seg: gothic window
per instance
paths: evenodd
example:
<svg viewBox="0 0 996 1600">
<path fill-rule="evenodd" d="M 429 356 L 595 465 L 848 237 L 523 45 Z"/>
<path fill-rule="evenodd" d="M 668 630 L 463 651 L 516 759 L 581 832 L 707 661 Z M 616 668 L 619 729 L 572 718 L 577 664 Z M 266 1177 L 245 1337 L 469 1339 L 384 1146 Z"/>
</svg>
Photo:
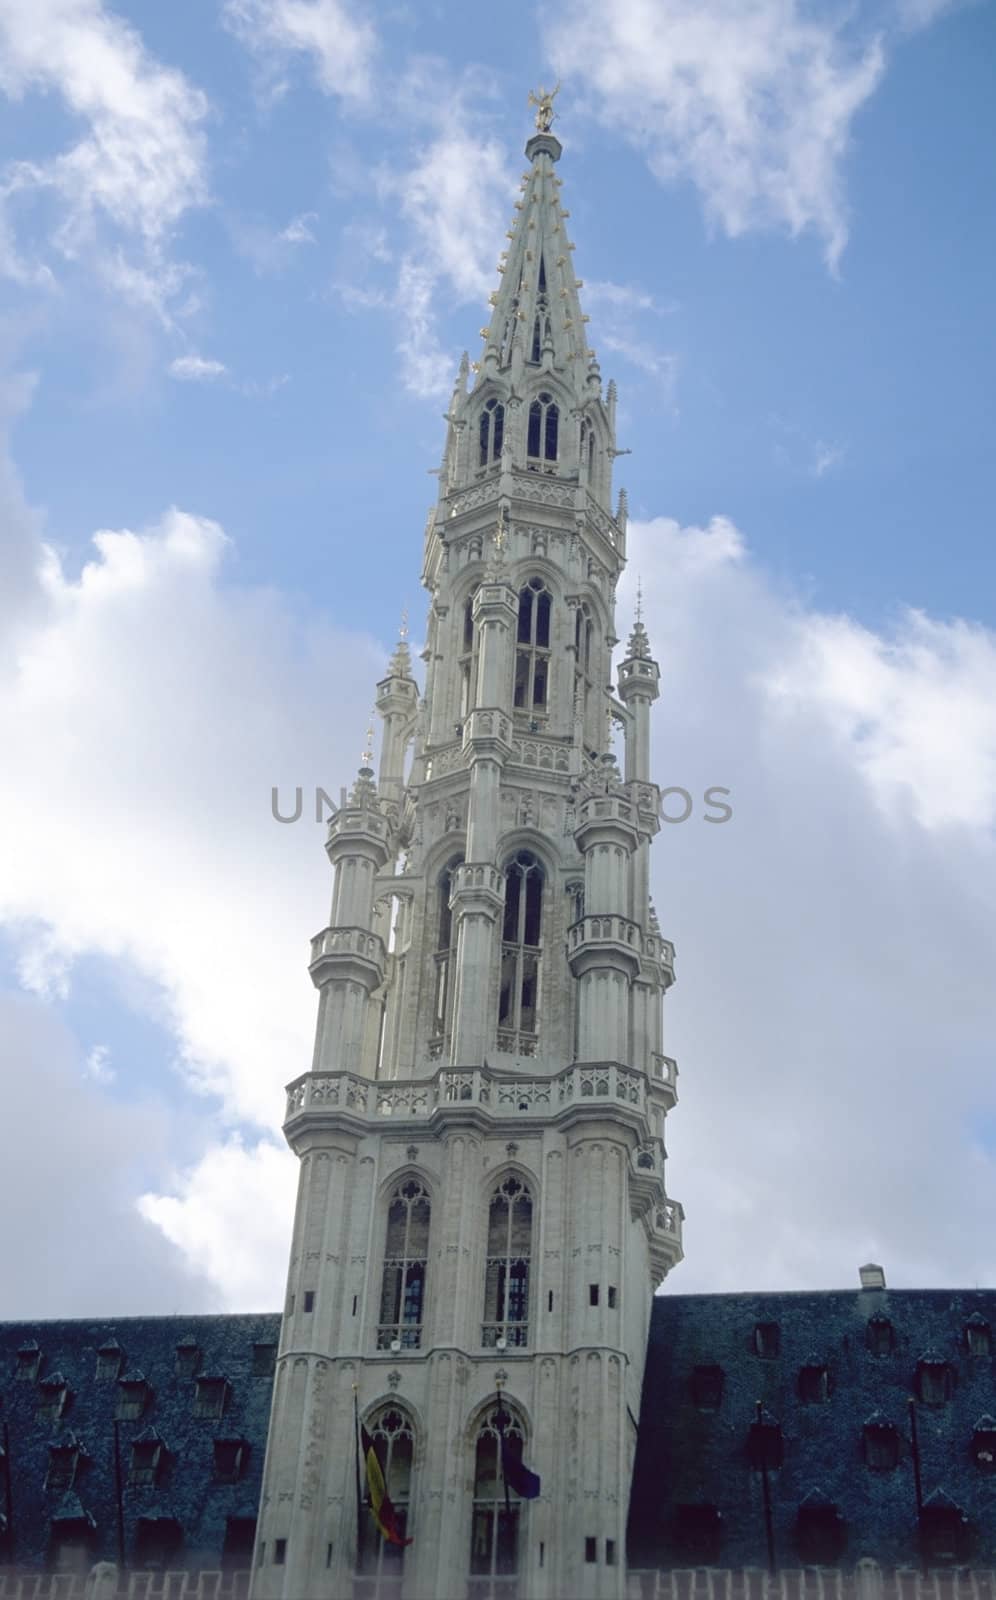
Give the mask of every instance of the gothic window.
<svg viewBox="0 0 996 1600">
<path fill-rule="evenodd" d="M 406 1538 L 412 1498 L 412 1482 L 414 1451 L 414 1431 L 409 1415 L 394 1404 L 385 1407 L 364 1425 L 372 1440 L 384 1478 L 387 1494 L 393 1506 L 400 1534 Z M 384 1539 L 375 1521 L 365 1494 L 360 1534 L 359 1569 L 362 1581 L 356 1584 L 354 1591 L 359 1600 L 385 1600 L 398 1595 L 406 1547 Z"/>
<path fill-rule="evenodd" d="M 519 595 L 514 692 L 513 701 L 515 708 L 528 711 L 545 710 L 548 700 L 552 598 L 541 579 L 533 578 L 524 586 Z"/>
<path fill-rule="evenodd" d="M 528 1344 L 529 1279 L 532 1229 L 532 1202 L 529 1190 L 518 1177 L 509 1174 L 493 1192 L 489 1209 L 485 1295 L 485 1319 L 482 1332 L 482 1343 L 487 1348 L 523 1347 Z"/>
<path fill-rule="evenodd" d="M 502 450 L 505 414 L 505 406 L 493 397 L 485 403 L 481 413 L 479 428 L 479 466 L 485 467 L 499 460 Z"/>
<path fill-rule="evenodd" d="M 538 1030 L 538 994 L 542 913 L 543 869 L 531 852 L 521 851 L 512 862 L 506 872 L 498 1020 L 499 1030 L 513 1030 L 534 1040 Z"/>
<path fill-rule="evenodd" d="M 522 1539 L 522 1503 L 515 1490 L 505 1484 L 502 1468 L 502 1438 L 504 1434 L 505 1456 L 521 1461 L 524 1443 L 524 1429 L 520 1419 L 505 1401 L 499 1401 L 498 1405 L 485 1416 L 475 1444 L 475 1460 L 469 1600 L 492 1600 L 492 1596 L 515 1592 L 515 1578 L 518 1572 Z"/>
<path fill-rule="evenodd" d="M 415 1349 L 421 1346 L 428 1250 L 430 1211 L 429 1196 L 419 1180 L 410 1177 L 396 1187 L 389 1202 L 377 1343 L 377 1349 Z"/>
<path fill-rule="evenodd" d="M 458 856 L 453 858 L 440 873 L 437 886 L 437 911 L 435 961 L 435 988 L 433 1034 L 439 1039 L 445 1035 L 449 1017 L 455 949 L 455 929 L 450 903 L 453 877 L 463 858 Z"/>
<path fill-rule="evenodd" d="M 544 256 L 541 254 L 539 263 L 538 284 L 538 293 L 542 295 L 547 293 L 547 285 Z"/>
<path fill-rule="evenodd" d="M 593 682 L 592 672 L 594 627 L 589 607 L 583 602 L 577 609 L 575 615 L 575 693 L 577 705 L 586 726 Z"/>
<path fill-rule="evenodd" d="M 460 683 L 461 687 L 459 712 L 461 722 L 466 718 L 473 706 L 476 687 L 477 648 L 478 643 L 473 614 L 475 588 L 467 598 L 463 612 L 463 622 L 459 660 Z"/>
<path fill-rule="evenodd" d="M 527 449 L 527 465 L 533 470 L 538 470 L 540 466 L 551 466 L 557 462 L 558 452 L 559 409 L 551 394 L 545 391 L 540 393 L 530 406 L 528 416 Z"/>
<path fill-rule="evenodd" d="M 542 351 L 541 328 L 540 319 L 538 316 L 534 319 L 531 352 L 530 360 L 534 363 L 540 363 Z"/>
</svg>

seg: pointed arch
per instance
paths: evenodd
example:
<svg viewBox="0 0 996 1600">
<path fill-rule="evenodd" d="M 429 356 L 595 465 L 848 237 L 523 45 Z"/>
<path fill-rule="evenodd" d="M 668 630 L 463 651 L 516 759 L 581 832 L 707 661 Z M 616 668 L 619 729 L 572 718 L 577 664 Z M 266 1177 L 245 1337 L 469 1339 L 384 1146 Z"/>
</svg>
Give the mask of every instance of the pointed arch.
<svg viewBox="0 0 996 1600">
<path fill-rule="evenodd" d="M 444 1040 L 449 1030 L 452 1007 L 453 976 L 455 967 L 457 930 L 450 903 L 454 874 L 464 861 L 463 854 L 456 854 L 447 861 L 436 876 L 435 929 L 433 960 L 434 966 L 434 998 L 432 1031 L 434 1039 Z"/>
<path fill-rule="evenodd" d="M 421 1348 L 424 1322 L 431 1214 L 431 1199 L 428 1189 L 420 1176 L 408 1172 L 396 1178 L 386 1207 L 385 1238 L 376 1347 L 382 1350 Z"/>
<path fill-rule="evenodd" d="M 480 412 L 478 428 L 478 464 L 481 469 L 500 461 L 504 438 L 505 414 L 504 404 L 495 394 L 484 402 Z"/>
<path fill-rule="evenodd" d="M 530 403 L 527 415 L 527 467 L 532 470 L 554 471 L 558 460 L 560 407 L 556 398 L 549 388 L 543 388 Z"/>
<path fill-rule="evenodd" d="M 363 1415 L 362 1424 L 372 1444 L 394 1513 L 394 1523 L 403 1539 L 411 1537 L 412 1509 L 415 1503 L 413 1486 L 420 1432 L 410 1408 L 393 1397 L 375 1404 Z M 401 1580 L 405 1556 L 405 1546 L 394 1543 L 384 1537 L 368 1502 L 363 1507 L 359 1534 L 358 1572 L 373 1582 L 362 1592 L 374 1595 L 393 1593 Z"/>
<path fill-rule="evenodd" d="M 502 1441 L 505 1459 L 521 1462 L 528 1435 L 524 1411 L 504 1394 L 494 1397 L 475 1417 L 470 1440 L 473 1451 L 473 1503 L 470 1566 L 472 1598 L 514 1590 L 524 1546 L 524 1521 L 529 1512 L 514 1487 L 505 1483 Z"/>
<path fill-rule="evenodd" d="M 534 1211 L 532 1186 L 515 1171 L 506 1171 L 492 1184 L 488 1204 L 482 1345 L 486 1348 L 523 1348 L 528 1345 L 530 1288 Z"/>
<path fill-rule="evenodd" d="M 536 1054 L 539 1029 L 540 1001 L 540 973 L 546 873 L 540 859 L 531 850 L 519 850 L 506 867 L 499 984 L 498 1047 L 514 1054 L 532 1056 Z"/>
<path fill-rule="evenodd" d="M 547 707 L 551 656 L 551 626 L 553 599 L 552 594 L 542 578 L 532 577 L 523 584 L 519 592 L 513 699 L 513 708 L 528 712 L 545 711 Z"/>
</svg>

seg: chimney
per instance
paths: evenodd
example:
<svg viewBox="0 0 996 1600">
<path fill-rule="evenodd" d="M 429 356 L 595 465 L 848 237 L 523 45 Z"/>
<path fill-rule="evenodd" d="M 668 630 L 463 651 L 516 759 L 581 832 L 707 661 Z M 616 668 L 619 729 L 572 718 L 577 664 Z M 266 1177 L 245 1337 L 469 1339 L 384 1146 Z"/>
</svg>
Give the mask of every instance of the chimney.
<svg viewBox="0 0 996 1600">
<path fill-rule="evenodd" d="M 859 1268 L 859 1275 L 862 1289 L 868 1289 L 885 1290 L 886 1284 L 884 1270 L 880 1265 L 869 1263 Z"/>
</svg>

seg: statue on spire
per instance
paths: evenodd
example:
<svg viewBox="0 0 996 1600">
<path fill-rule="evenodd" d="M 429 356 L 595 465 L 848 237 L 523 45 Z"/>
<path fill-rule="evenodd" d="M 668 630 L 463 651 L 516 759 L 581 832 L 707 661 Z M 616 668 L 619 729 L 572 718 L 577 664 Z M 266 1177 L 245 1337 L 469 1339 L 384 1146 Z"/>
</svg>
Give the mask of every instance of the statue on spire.
<svg viewBox="0 0 996 1600">
<path fill-rule="evenodd" d="M 549 91 L 542 87 L 529 93 L 528 104 L 537 106 L 535 125 L 538 131 L 544 133 L 549 132 L 556 114 L 553 109 L 553 101 L 560 88 L 559 80 L 553 90 Z"/>
</svg>

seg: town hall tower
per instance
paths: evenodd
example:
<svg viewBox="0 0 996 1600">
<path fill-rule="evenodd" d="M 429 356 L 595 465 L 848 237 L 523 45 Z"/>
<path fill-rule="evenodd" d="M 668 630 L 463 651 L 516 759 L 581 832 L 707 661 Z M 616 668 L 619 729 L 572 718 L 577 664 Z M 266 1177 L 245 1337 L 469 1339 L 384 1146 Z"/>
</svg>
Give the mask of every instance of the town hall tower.
<svg viewBox="0 0 996 1600">
<path fill-rule="evenodd" d="M 612 498 L 616 397 L 589 347 L 560 190 L 550 96 L 543 95 L 478 363 L 463 362 L 449 409 L 437 501 L 426 527 L 422 580 L 430 596 L 422 693 L 403 636 L 376 691 L 383 728 L 378 773 L 369 757 L 329 827 L 327 851 L 336 873 L 329 926 L 313 939 L 310 970 L 320 998 L 313 1067 L 289 1086 L 285 1135 L 300 1160 L 300 1179 L 255 1553 L 253 1600 L 622 1597 L 626 1590 L 625 1533 L 652 1293 L 681 1255 L 681 1208 L 665 1192 L 665 1117 L 676 1101 L 676 1065 L 662 1052 L 661 999 L 673 979 L 673 947 L 661 935 L 649 894 L 649 849 L 658 827 L 659 795 L 650 775 L 650 714 L 660 677 L 639 615 L 611 685 L 616 586 L 626 559 L 626 497 Z M 358 1470 L 356 1419 L 372 1441 L 405 1545 L 385 1539 L 367 1503 L 368 1478 Z M 513 1461 L 539 1477 L 538 1497 L 520 1498 Z"/>
</svg>

